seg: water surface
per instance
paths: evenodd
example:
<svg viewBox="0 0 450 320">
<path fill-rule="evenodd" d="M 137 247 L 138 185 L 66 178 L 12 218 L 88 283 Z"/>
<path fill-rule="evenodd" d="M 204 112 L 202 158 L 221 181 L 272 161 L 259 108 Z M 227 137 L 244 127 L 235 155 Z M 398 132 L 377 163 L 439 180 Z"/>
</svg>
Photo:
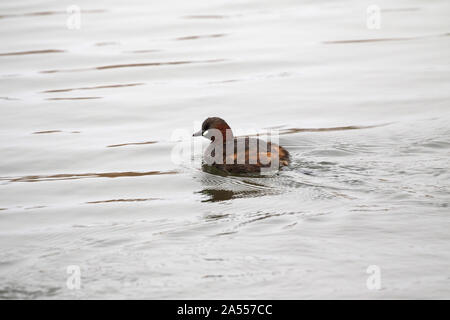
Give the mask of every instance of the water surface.
<svg viewBox="0 0 450 320">
<path fill-rule="evenodd" d="M 381 30 L 366 29 L 366 1 L 209 1 L 201 3 L 166 1 L 159 3 L 144 1 L 76 1 L 82 10 L 80 30 L 68 30 L 66 8 L 73 2 L 1 2 L 0 84 L 0 298 L 82 298 L 255 298 L 259 299 L 298 298 L 450 298 L 450 208 L 450 101 L 450 26 L 448 1 L 377 1 L 383 12 Z M 208 116 L 222 116 L 233 128 L 250 131 L 276 127 L 280 132 L 280 143 L 290 151 L 293 165 L 274 176 L 262 178 L 216 176 L 202 171 L 198 162 L 181 164 L 171 162 L 174 129 L 192 131 Z M 66 285 L 68 265 L 81 267 L 81 290 L 69 290 Z M 368 290 L 366 269 L 373 264 L 381 269 L 381 290 Z"/>
</svg>

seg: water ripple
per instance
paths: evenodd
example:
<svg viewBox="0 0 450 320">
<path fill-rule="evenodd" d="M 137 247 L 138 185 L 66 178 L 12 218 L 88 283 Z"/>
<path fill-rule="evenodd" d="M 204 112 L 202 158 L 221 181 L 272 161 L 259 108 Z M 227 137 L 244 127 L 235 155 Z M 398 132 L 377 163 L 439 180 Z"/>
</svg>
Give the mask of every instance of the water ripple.
<svg viewBox="0 0 450 320">
<path fill-rule="evenodd" d="M 46 50 L 42 50 L 24 51 L 16 52 L 0 53 L 0 56 L 9 56 L 24 55 L 39 54 L 56 53 L 60 53 L 67 52 L 64 50 L 52 49 L 48 49 Z"/>
<path fill-rule="evenodd" d="M 73 69 L 66 69 L 44 70 L 39 73 L 45 73 L 49 74 L 49 73 L 72 72 L 89 71 L 94 70 L 105 70 L 121 68 L 147 67 L 177 65 L 195 64 L 206 63 L 214 63 L 226 61 L 223 59 L 209 59 L 211 60 L 183 61 L 156 62 L 140 63 L 121 64 L 111 65 L 106 65 L 102 66 L 85 68 Z"/>
<path fill-rule="evenodd" d="M 87 90 L 102 89 L 115 88 L 130 87 L 144 85 L 144 83 L 130 83 L 126 84 L 120 84 L 106 85 L 102 85 L 87 87 L 71 88 L 63 89 L 59 89 L 47 90 L 41 92 L 43 93 L 52 93 L 67 92 L 72 91 Z"/>
<path fill-rule="evenodd" d="M 95 173 L 67 174 L 43 175 L 33 175 L 14 178 L 6 177 L 0 177 L 0 180 L 12 182 L 35 182 L 46 181 L 67 180 L 71 180 L 89 178 L 108 178 L 129 177 L 146 176 L 151 175 L 155 175 L 176 174 L 176 171 L 159 171 L 137 172 L 117 172 Z"/>
</svg>

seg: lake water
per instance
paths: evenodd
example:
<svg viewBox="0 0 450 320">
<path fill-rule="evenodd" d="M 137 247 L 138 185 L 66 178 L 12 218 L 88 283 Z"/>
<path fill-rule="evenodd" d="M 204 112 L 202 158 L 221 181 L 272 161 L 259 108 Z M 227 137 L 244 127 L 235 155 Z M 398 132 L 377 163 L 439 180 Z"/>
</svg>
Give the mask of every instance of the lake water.
<svg viewBox="0 0 450 320">
<path fill-rule="evenodd" d="M 450 298 L 450 26 L 448 1 L 240 1 L 217 0 L 200 2 L 174 1 L 29 1 L 1 1 L 0 8 L 0 294 L 1 299 L 186 298 L 287 299 L 312 298 L 365 299 L 410 298 Z M 274 128 L 280 130 L 280 143 L 291 152 L 292 165 L 274 176 L 261 178 L 223 177 L 203 172 L 198 162 L 175 163 L 171 159 L 176 129 L 193 133 L 207 116 L 221 116 L 235 129 L 246 131 Z M 367 28 L 367 6 L 375 4 L 381 9 L 381 29 Z M 76 29 L 76 15 L 67 13 L 70 4 L 81 8 L 81 29 Z M 79 270 L 81 288 L 70 286 L 73 270 Z M 371 287 L 374 278 L 380 286 Z"/>
</svg>

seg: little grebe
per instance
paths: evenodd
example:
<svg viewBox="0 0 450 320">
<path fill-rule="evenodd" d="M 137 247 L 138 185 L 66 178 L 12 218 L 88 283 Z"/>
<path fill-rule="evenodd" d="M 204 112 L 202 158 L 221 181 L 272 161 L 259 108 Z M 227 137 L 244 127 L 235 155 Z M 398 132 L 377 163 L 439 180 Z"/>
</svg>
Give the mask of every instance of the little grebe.
<svg viewBox="0 0 450 320">
<path fill-rule="evenodd" d="M 216 117 L 210 117 L 203 122 L 201 130 L 193 134 L 193 136 L 204 136 L 212 141 L 205 152 L 203 160 L 206 164 L 206 170 L 213 168 L 218 169 L 227 174 L 244 174 L 249 173 L 251 174 L 277 170 L 281 167 L 289 165 L 290 159 L 288 151 L 282 147 L 274 143 L 264 141 L 260 139 L 247 137 L 234 137 L 230 127 L 223 119 Z"/>
</svg>

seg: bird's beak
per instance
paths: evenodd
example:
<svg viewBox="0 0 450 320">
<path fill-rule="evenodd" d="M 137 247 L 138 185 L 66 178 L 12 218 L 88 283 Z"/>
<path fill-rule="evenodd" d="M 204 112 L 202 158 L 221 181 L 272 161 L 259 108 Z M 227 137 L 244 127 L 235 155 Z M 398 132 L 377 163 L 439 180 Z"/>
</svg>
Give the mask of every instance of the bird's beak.
<svg viewBox="0 0 450 320">
<path fill-rule="evenodd" d="M 204 135 L 203 134 L 202 130 L 200 130 L 192 135 L 194 136 L 192 137 L 200 136 Z"/>
</svg>

